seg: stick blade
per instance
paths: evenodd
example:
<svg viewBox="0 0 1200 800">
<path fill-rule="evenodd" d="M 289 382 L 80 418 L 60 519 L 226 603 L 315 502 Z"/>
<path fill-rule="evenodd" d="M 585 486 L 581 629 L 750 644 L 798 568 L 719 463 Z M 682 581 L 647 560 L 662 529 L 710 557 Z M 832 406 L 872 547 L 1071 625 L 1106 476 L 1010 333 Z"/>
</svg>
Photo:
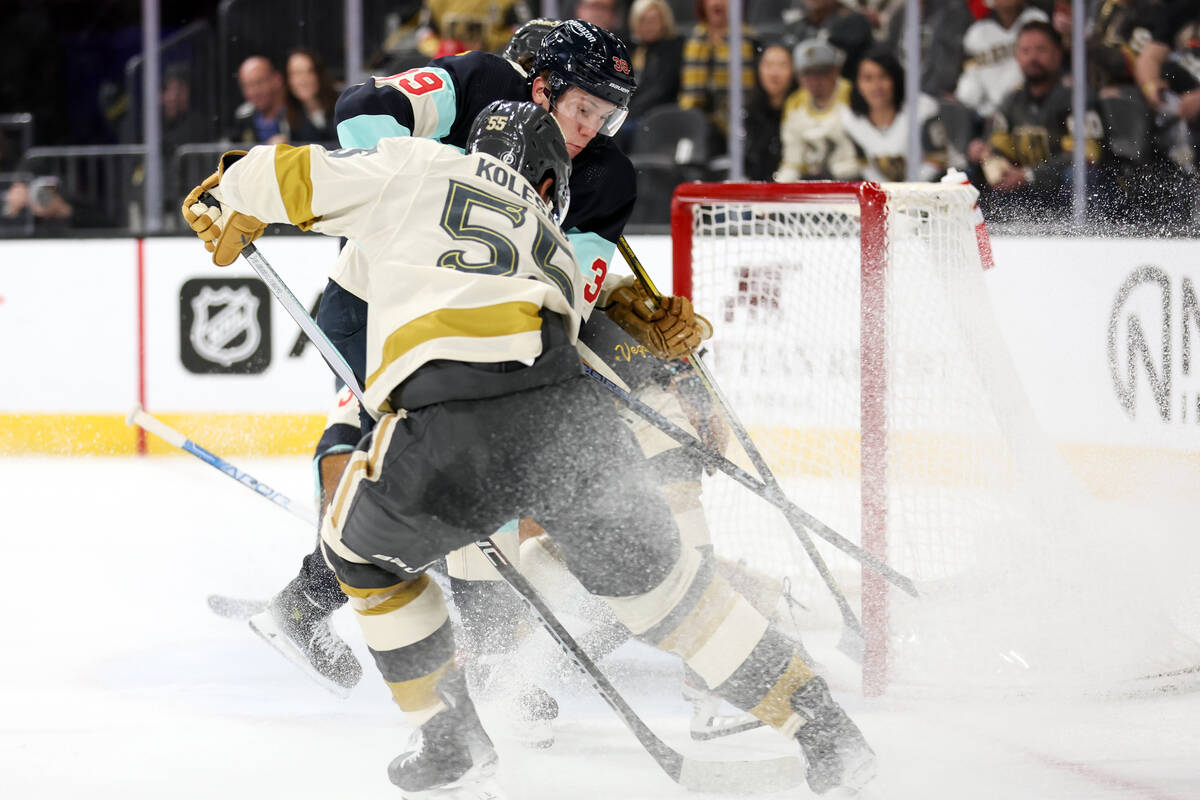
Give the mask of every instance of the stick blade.
<svg viewBox="0 0 1200 800">
<path fill-rule="evenodd" d="M 863 662 L 865 651 L 865 640 L 861 634 L 852 630 L 849 626 L 843 626 L 839 640 L 836 646 L 838 650 L 860 666 Z"/>
</svg>

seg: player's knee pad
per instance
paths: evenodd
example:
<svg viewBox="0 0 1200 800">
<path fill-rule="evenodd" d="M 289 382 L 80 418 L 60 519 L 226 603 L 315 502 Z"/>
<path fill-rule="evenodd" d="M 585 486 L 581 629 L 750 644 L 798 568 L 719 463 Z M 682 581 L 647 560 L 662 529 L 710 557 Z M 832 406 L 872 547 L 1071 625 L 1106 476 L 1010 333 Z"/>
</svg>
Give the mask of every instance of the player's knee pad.
<svg viewBox="0 0 1200 800">
<path fill-rule="evenodd" d="M 715 568 L 714 560 L 697 549 L 685 548 L 675 568 L 659 586 L 647 594 L 628 598 L 605 598 L 619 619 L 644 641 L 681 656 L 704 682 L 739 707 L 749 709 L 776 727 L 786 724 L 791 693 L 814 674 L 795 652 L 792 643 L 769 626 L 767 619 L 744 597 L 737 593 Z M 781 704 L 776 695 L 786 692 Z"/>
<path fill-rule="evenodd" d="M 440 710 L 442 702 L 436 690 L 441 679 L 454 665 L 455 645 L 448 610 L 440 588 L 425 573 L 412 580 L 398 580 L 397 576 L 374 565 L 349 562 L 326 551 L 337 572 L 342 590 L 348 596 L 366 643 L 397 705 L 417 724 Z"/>
</svg>

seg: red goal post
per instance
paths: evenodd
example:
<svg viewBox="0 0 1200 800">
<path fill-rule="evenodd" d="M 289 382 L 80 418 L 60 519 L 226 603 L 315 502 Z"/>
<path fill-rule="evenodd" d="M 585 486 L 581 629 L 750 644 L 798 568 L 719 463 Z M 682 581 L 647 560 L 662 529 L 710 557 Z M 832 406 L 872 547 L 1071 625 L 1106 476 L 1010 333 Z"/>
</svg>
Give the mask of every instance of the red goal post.
<svg viewBox="0 0 1200 800">
<path fill-rule="evenodd" d="M 889 558 L 889 427 L 888 268 L 904 245 L 895 240 L 915 224 L 920 239 L 922 226 L 938 228 L 938 235 L 925 237 L 935 259 L 963 258 L 963 243 L 975 239 L 977 214 L 974 190 L 960 184 L 882 185 L 870 182 L 811 182 L 803 183 L 697 183 L 678 186 L 671 205 L 674 293 L 692 297 L 698 312 L 712 316 L 717 331 L 711 349 L 721 387 L 735 386 L 730 399 L 758 439 L 766 433 L 765 451 L 774 451 L 773 468 L 783 462 L 781 472 L 809 496 L 806 476 L 826 469 L 819 463 L 792 470 L 807 443 L 839 441 L 856 443 L 858 454 L 836 453 L 833 459 L 858 465 L 857 515 L 846 508 L 845 487 L 835 489 L 814 508 L 805 507 L 805 497 L 793 497 L 808 511 L 856 521 L 858 531 L 841 531 L 878 556 Z M 858 395 L 856 431 L 830 430 L 845 426 L 846 409 L 824 408 L 811 418 L 803 411 L 793 416 L 767 398 L 754 397 L 754 382 L 772 383 L 773 367 L 792 373 L 791 355 L 781 350 L 774 364 L 764 361 L 746 371 L 748 336 L 795 335 L 795 346 L 805 352 L 821 347 L 820 331 L 810 341 L 793 325 L 797 302 L 832 303 L 855 315 Z M 865 645 L 862 686 L 869 695 L 881 692 L 887 683 L 889 611 L 887 586 L 876 574 L 864 569 L 855 587 L 842 563 L 842 578 L 850 592 L 860 592 Z M 743 561 L 752 556 L 727 540 L 745 535 L 719 530 L 739 523 L 721 519 L 721 498 L 708 503 L 717 549 Z M 854 272 L 834 278 L 829 298 L 811 297 L 826 281 L 813 274 L 822 270 Z M 935 214 L 957 222 L 958 234 L 943 235 L 953 226 L 936 224 Z M 795 579 L 803 565 L 793 565 L 776 577 Z M 782 437 L 794 437 L 794 444 L 771 448 Z M 845 349 L 847 342 L 826 340 L 831 347 Z M 845 297 L 850 283 L 858 283 L 854 297 Z M 722 326 L 735 330 L 730 338 L 722 336 Z M 990 261 L 990 250 L 972 266 Z M 794 271 L 809 274 L 798 282 Z M 949 251 L 937 255 L 940 243 Z M 818 353 L 801 356 L 810 362 Z M 845 330 L 844 318 L 835 326 Z"/>
<path fill-rule="evenodd" d="M 684 184 L 671 203 L 675 293 L 687 295 L 715 327 L 704 360 L 789 499 L 843 535 L 860 543 L 917 583 L 918 600 L 890 587 L 842 553 L 816 542 L 851 605 L 860 602 L 867 649 L 861 675 L 864 691 L 1026 689 L 1126 691 L 1200 674 L 1200 594 L 1196 594 L 1190 520 L 1173 520 L 1090 495 L 1039 425 L 992 309 L 985 269 L 992 257 L 972 188 L 964 183 L 902 184 L 812 182 L 792 184 Z M 701 498 L 719 568 L 750 589 L 781 588 L 802 604 L 789 606 L 807 646 L 827 669 L 850 665 L 830 646 L 841 622 L 836 606 L 779 511 L 718 473 L 704 478 Z M 1070 244 L 1047 242 L 1044 269 L 1054 269 L 1053 248 Z M 1049 348 L 1056 320 L 1028 319 L 1046 330 Z M 736 444 L 726 455 L 754 470 Z"/>
</svg>

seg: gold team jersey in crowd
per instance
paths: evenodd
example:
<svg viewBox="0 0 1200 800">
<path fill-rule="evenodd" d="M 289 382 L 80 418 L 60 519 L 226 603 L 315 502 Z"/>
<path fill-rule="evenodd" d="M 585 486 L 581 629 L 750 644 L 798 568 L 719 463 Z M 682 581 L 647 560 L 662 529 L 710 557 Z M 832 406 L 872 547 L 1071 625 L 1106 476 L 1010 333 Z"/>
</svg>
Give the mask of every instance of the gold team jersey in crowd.
<svg viewBox="0 0 1200 800">
<path fill-rule="evenodd" d="M 782 158 L 780 168 L 775 177 L 777 181 L 790 181 L 826 178 L 849 180 L 859 175 L 859 165 L 853 144 L 844 131 L 842 109 L 848 108 L 851 84 L 843 78 L 838 78 L 834 93 L 828 105 L 821 110 L 816 107 L 807 89 L 798 89 L 789 96 L 785 104 L 781 129 Z"/>
<path fill-rule="evenodd" d="M 372 149 L 327 151 L 317 145 L 256 147 L 226 171 L 218 190 L 223 204 L 267 222 L 288 223 L 333 236 L 347 236 L 357 253 L 354 291 L 369 303 L 365 400 L 371 411 L 386 411 L 390 392 L 422 364 L 435 359 L 475 362 L 531 361 L 541 354 L 541 309 L 556 312 L 566 322 L 569 339 L 575 343 L 582 314 L 591 307 L 584 297 L 573 250 L 527 181 L 499 160 L 484 153 L 466 154 L 428 139 L 399 137 L 383 139 Z"/>
</svg>

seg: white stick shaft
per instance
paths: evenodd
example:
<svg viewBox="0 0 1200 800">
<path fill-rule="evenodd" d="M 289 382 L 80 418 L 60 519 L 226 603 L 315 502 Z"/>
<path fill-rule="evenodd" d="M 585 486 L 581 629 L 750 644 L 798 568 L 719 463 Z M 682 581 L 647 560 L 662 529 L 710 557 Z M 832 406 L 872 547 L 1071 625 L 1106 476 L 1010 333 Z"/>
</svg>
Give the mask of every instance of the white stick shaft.
<svg viewBox="0 0 1200 800">
<path fill-rule="evenodd" d="M 137 425 L 161 438 L 171 444 L 197 457 L 235 480 L 242 485 L 287 511 L 314 528 L 319 524 L 319 518 L 313 510 L 295 504 L 291 499 L 187 438 L 184 434 L 172 428 L 143 409 L 140 404 L 136 404 L 127 415 L 126 423 L 130 425 Z"/>
<path fill-rule="evenodd" d="M 342 355 L 318 326 L 290 289 L 257 248 L 252 244 L 246 246 L 241 253 L 264 282 L 271 292 L 309 338 L 337 376 L 349 387 L 364 409 L 367 408 L 360 385 L 352 370 Z"/>
<path fill-rule="evenodd" d="M 136 404 L 127 415 L 126 421 L 127 425 L 136 425 L 179 448 L 184 448 L 188 438 L 180 432 L 172 428 L 165 423 L 147 413 L 140 404 Z"/>
</svg>

